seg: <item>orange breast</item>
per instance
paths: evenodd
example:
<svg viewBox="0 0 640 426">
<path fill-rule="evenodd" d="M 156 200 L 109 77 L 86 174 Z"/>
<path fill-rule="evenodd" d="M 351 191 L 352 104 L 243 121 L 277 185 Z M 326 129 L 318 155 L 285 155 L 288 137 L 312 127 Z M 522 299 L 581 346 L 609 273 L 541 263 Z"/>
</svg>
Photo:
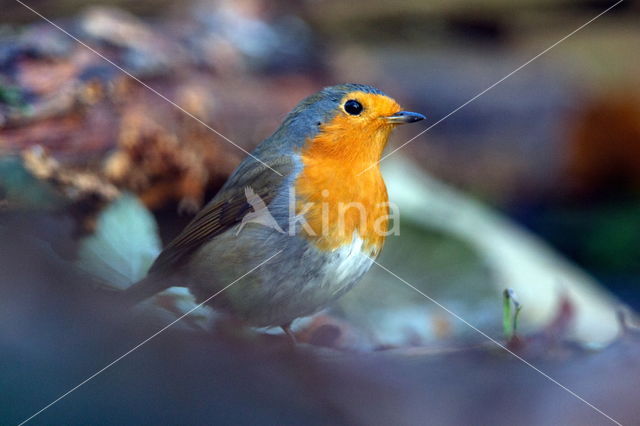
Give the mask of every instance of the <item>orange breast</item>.
<svg viewBox="0 0 640 426">
<path fill-rule="evenodd" d="M 388 198 L 386 188 L 378 166 L 367 168 L 378 160 L 387 141 L 391 128 L 367 126 L 356 127 L 345 121 L 349 118 L 340 116 L 325 125 L 318 136 L 307 143 L 300 153 L 304 167 L 295 184 L 296 196 L 298 197 L 297 214 L 304 214 L 306 221 L 313 232 L 306 232 L 306 237 L 312 240 L 321 250 L 332 250 L 351 242 L 356 232 L 364 241 L 364 247 L 368 254 L 376 255 L 382 247 L 388 227 Z"/>
</svg>

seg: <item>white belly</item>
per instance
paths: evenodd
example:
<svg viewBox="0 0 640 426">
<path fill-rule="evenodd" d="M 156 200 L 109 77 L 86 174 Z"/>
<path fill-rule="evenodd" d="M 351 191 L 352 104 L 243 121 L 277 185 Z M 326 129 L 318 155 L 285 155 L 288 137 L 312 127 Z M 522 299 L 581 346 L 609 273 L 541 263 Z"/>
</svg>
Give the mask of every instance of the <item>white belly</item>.
<svg viewBox="0 0 640 426">
<path fill-rule="evenodd" d="M 341 247 L 332 252 L 328 257 L 323 269 L 323 273 L 318 278 L 317 286 L 325 285 L 331 287 L 333 292 L 338 292 L 342 291 L 343 287 L 353 285 L 354 280 L 359 280 L 362 276 L 373 265 L 373 260 L 365 254 L 364 247 L 364 242 L 360 236 L 355 233 L 352 243 Z"/>
</svg>

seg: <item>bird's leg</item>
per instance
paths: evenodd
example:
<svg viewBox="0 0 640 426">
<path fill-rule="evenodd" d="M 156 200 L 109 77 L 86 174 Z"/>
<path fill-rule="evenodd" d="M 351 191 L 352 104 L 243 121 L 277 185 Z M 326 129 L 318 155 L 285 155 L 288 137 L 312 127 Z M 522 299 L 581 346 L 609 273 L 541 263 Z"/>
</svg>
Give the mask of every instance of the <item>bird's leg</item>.
<svg viewBox="0 0 640 426">
<path fill-rule="evenodd" d="M 290 326 L 291 324 L 291 322 L 288 323 L 283 325 L 281 325 L 281 327 L 285 334 L 289 337 L 292 344 L 294 345 L 298 344 L 297 343 L 295 336 L 291 330 Z"/>
</svg>

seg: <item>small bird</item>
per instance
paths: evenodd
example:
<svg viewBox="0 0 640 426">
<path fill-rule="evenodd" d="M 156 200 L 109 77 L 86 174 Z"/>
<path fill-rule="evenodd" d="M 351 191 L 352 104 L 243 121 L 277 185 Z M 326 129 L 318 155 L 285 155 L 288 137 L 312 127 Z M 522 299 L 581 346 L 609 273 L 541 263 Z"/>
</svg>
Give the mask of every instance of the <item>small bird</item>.
<svg viewBox="0 0 640 426">
<path fill-rule="evenodd" d="M 402 111 L 398 103 L 374 87 L 360 84 L 343 84 L 325 88 L 301 101 L 287 116 L 277 130 L 260 144 L 236 169 L 217 194 L 158 256 L 144 279 L 124 290 L 128 302 L 135 304 L 169 287 L 187 286 L 199 304 L 205 301 L 216 310 L 228 313 L 252 326 L 267 327 L 280 326 L 291 338 L 290 323 L 297 318 L 311 315 L 324 308 L 353 287 L 370 268 L 382 248 L 388 228 L 389 208 L 387 192 L 378 164 L 391 132 L 397 125 L 424 120 L 424 115 Z"/>
</svg>

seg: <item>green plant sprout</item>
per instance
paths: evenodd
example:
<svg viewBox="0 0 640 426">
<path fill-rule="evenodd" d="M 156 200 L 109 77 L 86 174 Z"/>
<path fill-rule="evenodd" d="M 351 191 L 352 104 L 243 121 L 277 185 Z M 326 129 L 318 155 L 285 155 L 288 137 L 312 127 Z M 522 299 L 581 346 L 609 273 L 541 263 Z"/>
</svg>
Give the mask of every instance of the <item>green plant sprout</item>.
<svg viewBox="0 0 640 426">
<path fill-rule="evenodd" d="M 517 320 L 522 306 L 518 300 L 514 290 L 509 288 L 508 288 L 503 291 L 503 331 L 507 340 L 511 339 L 516 335 L 517 329 Z M 512 310 L 512 305 L 513 307 L 513 313 Z"/>
</svg>

